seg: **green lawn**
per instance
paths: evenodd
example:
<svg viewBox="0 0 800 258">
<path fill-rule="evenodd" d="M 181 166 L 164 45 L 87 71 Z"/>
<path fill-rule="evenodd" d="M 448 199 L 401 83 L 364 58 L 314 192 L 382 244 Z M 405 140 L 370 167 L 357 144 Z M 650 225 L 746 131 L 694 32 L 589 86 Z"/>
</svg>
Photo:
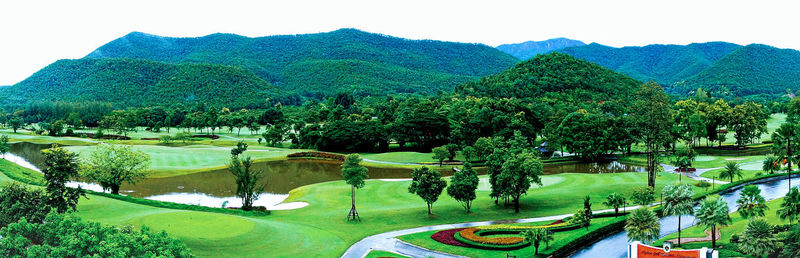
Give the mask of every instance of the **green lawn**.
<svg viewBox="0 0 800 258">
<path fill-rule="evenodd" d="M 406 256 L 390 252 L 377 250 L 371 250 L 366 256 L 366 258 L 374 258 L 389 257 L 400 258 L 405 257 L 409 257 L 407 256 Z"/>
<path fill-rule="evenodd" d="M 720 251 L 721 257 L 730 257 L 728 256 L 722 256 L 722 254 L 736 255 L 741 256 L 738 252 L 735 244 L 730 243 L 731 236 L 734 234 L 739 234 L 744 231 L 748 221 L 747 219 L 741 217 L 736 211 L 730 214 L 732 221 L 729 226 L 724 227 L 720 229 L 721 237 L 717 242 L 717 247 L 723 249 Z M 769 210 L 767 210 L 765 218 L 771 225 L 778 225 L 787 224 L 788 222 L 780 219 L 775 212 L 780 206 L 784 198 L 768 201 Z M 683 230 L 680 237 L 704 237 L 706 228 L 695 226 Z M 711 247 L 711 241 L 686 244 L 684 244 L 683 248 L 692 249 L 698 249 L 702 247 Z M 664 241 L 677 238 L 677 233 L 673 233 L 654 242 L 652 246 L 662 246 Z"/>
<path fill-rule="evenodd" d="M 455 246 L 445 244 L 435 241 L 430 237 L 438 231 L 430 231 L 400 236 L 398 239 L 412 244 L 432 250 L 453 254 L 471 257 L 505 257 L 506 254 L 519 257 L 529 257 L 533 256 L 535 250 L 533 245 L 515 250 L 488 250 L 475 248 Z M 610 217 L 606 218 L 601 218 L 593 219 L 591 224 L 588 229 L 584 228 L 568 231 L 554 233 L 554 240 L 550 242 L 549 247 L 542 243 L 539 249 L 539 256 L 544 257 L 573 240 L 587 233 L 624 218 L 620 217 L 619 218 Z M 513 224 L 516 225 L 546 225 L 554 221 L 546 221 L 548 222 L 527 223 Z"/>
<path fill-rule="evenodd" d="M 479 191 L 472 213 L 466 214 L 458 203 L 444 194 L 434 206 L 435 217 L 426 216 L 426 204 L 419 198 L 406 192 L 410 181 L 391 181 L 369 180 L 364 188 L 357 191 L 358 209 L 363 221 L 359 223 L 347 222 L 345 218 L 350 205 L 350 187 L 342 181 L 320 183 L 301 187 L 292 191 L 286 202 L 303 201 L 309 203 L 307 207 L 295 210 L 277 211 L 266 217 L 250 217 L 202 212 L 166 209 L 130 203 L 113 199 L 95 196 L 80 201 L 77 214 L 86 219 L 112 225 L 133 225 L 138 227 L 145 225 L 156 230 L 165 230 L 182 240 L 199 256 L 262 256 L 267 249 L 271 256 L 307 256 L 332 257 L 341 255 L 350 245 L 367 236 L 389 231 L 421 226 L 462 222 L 522 218 L 572 213 L 582 207 L 582 197 L 587 194 L 591 196 L 596 210 L 603 209 L 601 202 L 611 191 L 628 195 L 636 187 L 646 185 L 646 173 L 619 173 L 615 174 L 564 174 L 544 176 L 545 186 L 533 188 L 521 201 L 521 213 L 515 214 L 512 206 L 504 207 L 495 204 L 486 191 Z M 658 180 L 657 188 L 677 182 L 677 175 L 662 173 Z M 1 176 L 0 183 L 10 180 L 5 176 Z"/>
<path fill-rule="evenodd" d="M 166 177 L 179 175 L 194 172 L 207 171 L 212 169 L 225 167 L 230 158 L 230 147 L 221 147 L 205 145 L 193 145 L 182 147 L 170 147 L 154 145 L 133 145 L 134 149 L 142 151 L 150 155 L 152 164 L 151 168 L 154 173 L 150 177 Z M 244 156 L 250 156 L 255 160 L 261 160 L 283 158 L 288 154 L 300 151 L 298 150 L 271 148 L 260 146 L 250 146 Z M 96 150 L 97 146 L 69 146 L 65 149 L 77 153 L 83 157 L 90 156 L 92 151 Z"/>
</svg>

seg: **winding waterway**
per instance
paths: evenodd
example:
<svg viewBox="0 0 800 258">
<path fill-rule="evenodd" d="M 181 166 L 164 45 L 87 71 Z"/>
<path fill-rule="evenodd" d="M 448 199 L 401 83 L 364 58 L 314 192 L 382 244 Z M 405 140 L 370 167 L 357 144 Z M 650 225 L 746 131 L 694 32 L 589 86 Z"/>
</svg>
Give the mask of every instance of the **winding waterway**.
<svg viewBox="0 0 800 258">
<path fill-rule="evenodd" d="M 595 243 L 576 252 L 572 257 L 584 258 L 607 257 L 627 257 L 628 237 L 624 230 L 615 234 L 609 236 Z M 761 189 L 761 194 L 767 200 L 772 200 L 784 197 L 789 190 L 789 178 L 758 183 L 752 183 Z M 660 231 L 660 237 L 664 237 L 677 231 L 678 216 L 668 216 L 660 219 L 661 230 Z M 731 212 L 737 211 L 736 201 L 739 197 L 741 192 L 741 187 L 720 195 L 727 203 Z M 696 224 L 695 216 L 687 215 L 683 215 L 681 222 L 681 228 L 684 229 L 692 226 Z M 797 175 L 792 178 L 794 185 L 798 184 Z"/>
</svg>

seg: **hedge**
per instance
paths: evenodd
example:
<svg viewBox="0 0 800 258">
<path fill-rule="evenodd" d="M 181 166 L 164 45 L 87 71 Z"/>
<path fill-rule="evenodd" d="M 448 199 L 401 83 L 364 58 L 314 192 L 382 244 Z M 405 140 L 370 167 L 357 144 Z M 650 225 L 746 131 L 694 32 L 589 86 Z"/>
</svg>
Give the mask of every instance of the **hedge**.
<svg viewBox="0 0 800 258">
<path fill-rule="evenodd" d="M 549 256 L 556 257 L 566 257 L 570 254 L 578 250 L 586 244 L 591 243 L 608 235 L 618 232 L 618 229 L 624 227 L 626 221 L 626 217 L 622 216 L 614 220 L 609 224 L 595 230 L 590 231 L 586 234 L 579 237 L 567 243 L 559 248 L 553 251 Z"/>
<path fill-rule="evenodd" d="M 343 155 L 331 153 L 311 151 L 312 152 L 300 152 L 294 153 L 287 155 L 287 158 L 315 158 L 330 159 L 334 160 L 343 161 L 345 160 L 345 156 Z"/>
</svg>

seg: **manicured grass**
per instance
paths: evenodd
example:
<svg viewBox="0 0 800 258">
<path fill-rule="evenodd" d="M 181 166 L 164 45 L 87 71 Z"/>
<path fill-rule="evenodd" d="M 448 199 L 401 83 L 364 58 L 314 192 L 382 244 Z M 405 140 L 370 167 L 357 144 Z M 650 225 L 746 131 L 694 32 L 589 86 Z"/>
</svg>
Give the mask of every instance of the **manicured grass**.
<svg viewBox="0 0 800 258">
<path fill-rule="evenodd" d="M 732 221 L 729 226 L 723 227 L 720 229 L 721 237 L 717 242 L 717 247 L 729 254 L 738 254 L 736 244 L 730 242 L 731 236 L 734 234 L 740 234 L 745 230 L 748 220 L 740 216 L 739 213 L 734 211 L 730 216 Z M 784 199 L 782 198 L 767 202 L 769 208 L 767 211 L 764 218 L 772 225 L 777 225 L 788 224 L 788 222 L 782 220 L 776 215 L 776 211 L 780 206 Z M 681 238 L 696 237 L 702 237 L 706 236 L 704 227 L 695 226 L 682 230 Z M 697 249 L 703 247 L 711 247 L 711 241 L 701 242 L 687 244 L 683 244 L 683 248 L 690 249 Z M 651 245 L 656 246 L 662 246 L 664 241 L 677 238 L 677 233 L 673 233 L 656 241 Z M 723 251 L 720 252 L 722 258 Z"/>
<path fill-rule="evenodd" d="M 134 149 L 142 151 L 150 155 L 152 164 L 151 169 L 154 173 L 150 177 L 164 177 L 173 176 L 195 172 L 205 171 L 217 168 L 224 168 L 229 161 L 230 157 L 230 147 L 220 147 L 204 145 L 193 145 L 182 147 L 170 147 L 151 145 L 133 145 Z M 255 160 L 261 160 L 282 158 L 291 153 L 297 152 L 300 150 L 269 148 L 261 146 L 251 146 L 244 155 L 250 156 Z M 65 149 L 77 153 L 83 157 L 90 156 L 92 151 L 96 150 L 97 146 L 69 146 Z"/>
<path fill-rule="evenodd" d="M 438 160 L 433 159 L 433 154 L 431 153 L 414 152 L 404 151 L 399 151 L 397 152 L 375 153 L 359 153 L 363 158 L 368 159 L 379 161 L 391 162 L 410 163 L 438 163 Z M 460 152 L 455 157 L 456 160 L 464 160 Z"/>
<path fill-rule="evenodd" d="M 532 245 L 522 248 L 514 250 L 488 250 L 468 247 L 464 247 L 448 245 L 435 241 L 430 237 L 438 231 L 430 231 L 400 236 L 398 239 L 412 244 L 432 250 L 453 254 L 472 257 L 505 257 L 506 254 L 519 257 L 529 257 L 533 256 L 535 249 Z M 543 242 L 539 247 L 539 257 L 545 257 L 562 246 L 593 230 L 595 230 L 609 223 L 623 218 L 606 217 L 593 219 L 591 225 L 587 228 L 583 228 L 567 231 L 554 233 L 554 240 L 550 242 L 548 247 Z M 546 225 L 554 221 L 546 221 L 548 222 L 526 223 L 512 224 L 515 225 Z M 512 235 L 516 237 L 521 235 Z M 492 236 L 499 237 L 502 235 Z"/>
<path fill-rule="evenodd" d="M 371 250 L 366 256 L 366 258 L 374 258 L 389 257 L 400 258 L 405 257 L 409 257 L 407 256 L 406 256 L 390 252 L 378 250 Z"/>
</svg>

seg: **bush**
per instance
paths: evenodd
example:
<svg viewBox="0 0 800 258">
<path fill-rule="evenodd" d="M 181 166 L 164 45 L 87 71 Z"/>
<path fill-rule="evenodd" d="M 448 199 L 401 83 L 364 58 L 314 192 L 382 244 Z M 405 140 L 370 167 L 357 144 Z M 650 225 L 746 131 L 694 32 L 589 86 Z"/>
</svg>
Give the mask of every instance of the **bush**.
<svg viewBox="0 0 800 258">
<path fill-rule="evenodd" d="M 695 185 L 695 186 L 703 188 L 707 188 L 711 186 L 711 184 L 705 181 L 699 180 L 701 181 L 698 181 Z"/>
</svg>

